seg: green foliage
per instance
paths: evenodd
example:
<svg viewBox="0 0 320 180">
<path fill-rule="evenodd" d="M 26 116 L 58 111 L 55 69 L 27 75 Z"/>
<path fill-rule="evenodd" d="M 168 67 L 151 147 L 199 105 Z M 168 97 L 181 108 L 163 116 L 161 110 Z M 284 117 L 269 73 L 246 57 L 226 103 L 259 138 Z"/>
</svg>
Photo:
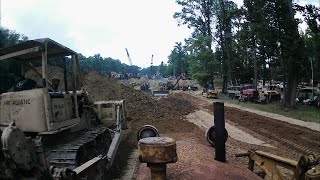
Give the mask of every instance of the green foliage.
<svg viewBox="0 0 320 180">
<path fill-rule="evenodd" d="M 206 36 L 199 35 L 194 38 L 190 38 L 188 41 L 189 45 L 188 44 L 189 58 L 190 56 L 189 64 L 190 68 L 189 69 L 192 74 L 201 73 L 203 73 L 210 74 L 211 78 L 210 81 L 214 80 L 213 79 L 214 72 L 217 71 L 216 65 L 219 63 L 215 60 L 214 54 L 212 51 L 207 45 L 211 40 L 210 38 Z"/>
<path fill-rule="evenodd" d="M 13 79 L 15 74 L 20 74 L 21 72 L 21 66 L 20 66 L 14 62 L 10 61 L 0 61 L 0 93 L 2 93 L 8 90 L 12 84 L 14 79 Z M 0 27 L 0 48 L 5 48 L 13 45 L 23 41 L 27 40 L 27 37 L 14 31 Z"/>
<path fill-rule="evenodd" d="M 96 71 L 103 75 L 107 76 L 108 75 L 110 76 L 112 72 L 123 74 L 131 73 L 137 75 L 140 71 L 140 67 L 136 66 L 130 66 L 121 62 L 120 60 L 116 60 L 109 57 L 107 58 L 102 58 L 100 54 L 96 54 L 87 58 L 81 54 L 79 54 L 80 67 L 82 71 L 86 73 L 90 71 Z"/>
<path fill-rule="evenodd" d="M 190 28 L 194 28 L 194 34 L 198 35 L 200 34 L 206 36 L 212 37 L 212 22 L 214 18 L 213 9 L 215 4 L 215 0 L 202 0 L 198 1 L 190 0 L 176 0 L 177 4 L 181 5 L 182 7 L 182 11 L 180 12 L 176 12 L 173 17 L 178 20 L 178 25 L 187 25 L 189 29 Z"/>
<path fill-rule="evenodd" d="M 20 42 L 25 41 L 28 39 L 27 37 L 21 34 L 17 33 L 14 31 L 0 27 L 0 48 L 3 48 L 11 46 Z"/>
<path fill-rule="evenodd" d="M 301 6 L 295 5 L 295 10 L 301 12 L 309 27 L 306 35 L 300 35 L 298 31 L 298 20 L 294 19 L 294 12 L 291 0 L 277 1 L 279 0 L 244 0 L 244 6 L 239 9 L 233 1 L 223 0 L 212 1 L 208 0 L 195 1 L 189 0 L 176 0 L 177 4 L 181 5 L 182 11 L 174 14 L 174 18 L 178 20 L 178 25 L 186 25 L 194 30 L 190 37 L 186 42 L 186 46 L 188 59 L 189 73 L 203 79 L 203 77 L 215 77 L 217 71 L 223 79 L 224 90 L 227 84 L 244 83 L 252 83 L 255 70 L 258 76 L 257 79 L 268 80 L 278 80 L 288 82 L 289 91 L 286 91 L 286 106 L 293 106 L 294 104 L 296 87 L 298 80 L 305 80 L 310 79 L 311 61 L 313 65 L 315 79 L 320 80 L 319 73 L 320 58 L 319 57 L 320 44 L 319 37 L 320 28 L 319 24 L 320 20 L 320 9 L 311 5 Z M 215 51 L 213 54 L 211 46 L 214 42 L 215 46 Z M 215 32 L 214 37 L 211 32 Z M 215 21 L 215 28 L 213 25 Z"/>
<path fill-rule="evenodd" d="M 181 75 L 180 74 L 184 73 L 188 74 L 188 57 L 187 52 L 185 48 L 186 47 L 183 47 L 181 42 L 176 44 L 174 48 L 168 58 L 169 58 L 168 63 L 173 66 L 174 71 L 173 74 L 175 74 L 177 76 Z"/>
<path fill-rule="evenodd" d="M 225 102 L 238 105 L 242 107 L 256 110 L 268 112 L 282 115 L 284 116 L 293 118 L 308 122 L 315 122 L 320 123 L 320 116 L 319 109 L 313 106 L 299 105 L 296 106 L 295 109 L 285 109 L 280 106 L 276 103 L 265 104 L 247 103 L 240 102 L 237 100 L 233 100 L 229 99 Z"/>
<path fill-rule="evenodd" d="M 212 78 L 211 74 L 199 72 L 197 73 L 196 73 L 192 76 L 197 79 L 198 83 L 202 86 L 204 86 L 208 83 L 206 82 L 212 82 Z"/>
</svg>

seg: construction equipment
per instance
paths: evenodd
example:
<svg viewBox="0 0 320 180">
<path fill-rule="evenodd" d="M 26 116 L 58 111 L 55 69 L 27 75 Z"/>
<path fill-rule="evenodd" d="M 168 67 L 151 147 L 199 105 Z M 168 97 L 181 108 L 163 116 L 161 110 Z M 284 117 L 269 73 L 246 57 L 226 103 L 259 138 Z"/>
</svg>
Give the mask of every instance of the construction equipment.
<svg viewBox="0 0 320 180">
<path fill-rule="evenodd" d="M 168 90 L 188 90 L 188 87 L 186 79 L 187 79 L 185 73 L 182 73 L 182 74 L 178 76 L 175 82 L 175 83 L 168 81 L 167 86 Z M 192 86 L 192 90 L 196 90 L 197 87 L 196 86 Z"/>
<path fill-rule="evenodd" d="M 153 59 L 154 55 L 152 53 L 151 60 L 151 64 L 150 69 L 152 75 L 153 73 Z"/>
<path fill-rule="evenodd" d="M 281 94 L 278 92 L 274 90 L 264 90 L 260 92 L 259 95 L 259 96 L 263 97 L 263 96 L 265 97 L 267 102 L 269 103 L 277 101 L 280 101 L 281 97 Z"/>
<path fill-rule="evenodd" d="M 82 89 L 82 78 L 77 53 L 70 49 L 50 39 L 43 39 L 31 40 L 0 50 L 0 60 L 7 60 L 22 65 L 22 73 L 27 68 L 34 71 L 42 80 L 41 84 L 33 83 L 30 87 L 25 87 L 25 80 L 17 82 L 12 92 L 6 92 L 0 95 L 0 130 L 1 138 L 0 165 L 0 179 L 104 179 L 105 174 L 111 167 L 120 142 L 121 130 L 126 128 L 126 119 L 124 101 L 103 101 L 95 103 L 91 101 L 87 92 Z M 55 60 L 63 58 L 64 72 L 64 90 L 58 90 L 60 79 L 48 80 L 48 58 Z M 32 63 L 42 65 L 39 73 Z M 66 60 L 71 65 L 72 69 L 67 69 Z M 67 76 L 72 72 L 71 78 Z"/>
<path fill-rule="evenodd" d="M 214 90 L 208 90 L 202 93 L 203 97 L 217 99 L 218 97 L 218 93 Z"/>
<path fill-rule="evenodd" d="M 125 48 L 126 52 L 129 62 L 130 66 L 132 66 L 132 61 L 128 51 L 127 48 Z"/>
<path fill-rule="evenodd" d="M 249 162 L 248 167 L 252 172 L 255 164 L 261 167 L 265 172 L 268 177 L 273 180 L 278 180 L 287 179 L 288 173 L 282 173 L 281 168 L 284 169 L 284 168 L 293 172 L 293 177 L 290 177 L 290 179 L 301 180 L 313 180 L 320 179 L 320 156 L 311 155 L 307 156 L 303 156 L 297 161 L 278 156 L 268 153 L 260 151 L 249 150 L 248 152 L 234 155 L 237 157 L 249 156 Z"/>
<path fill-rule="evenodd" d="M 149 87 L 153 96 L 168 96 L 169 94 L 169 92 L 167 88 L 167 84 L 168 84 L 167 80 L 163 78 L 160 74 L 155 74 L 155 75 L 152 80 L 149 81 L 149 83 L 150 87 Z"/>
<path fill-rule="evenodd" d="M 214 99 L 218 98 L 218 90 L 216 89 L 208 82 L 204 87 L 202 92 L 202 96 L 208 98 L 214 98 Z"/>
</svg>

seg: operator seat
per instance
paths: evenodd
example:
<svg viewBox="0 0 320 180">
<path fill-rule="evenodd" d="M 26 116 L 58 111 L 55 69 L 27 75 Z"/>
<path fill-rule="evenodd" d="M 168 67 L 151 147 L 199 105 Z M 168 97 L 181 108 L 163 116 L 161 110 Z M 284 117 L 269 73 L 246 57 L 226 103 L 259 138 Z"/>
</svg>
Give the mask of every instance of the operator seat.
<svg viewBox="0 0 320 180">
<path fill-rule="evenodd" d="M 37 85 L 36 81 L 32 80 L 33 79 L 24 78 L 22 79 L 15 84 L 13 89 L 14 89 L 15 92 L 18 91 L 28 90 L 36 88 L 36 83 Z"/>
</svg>

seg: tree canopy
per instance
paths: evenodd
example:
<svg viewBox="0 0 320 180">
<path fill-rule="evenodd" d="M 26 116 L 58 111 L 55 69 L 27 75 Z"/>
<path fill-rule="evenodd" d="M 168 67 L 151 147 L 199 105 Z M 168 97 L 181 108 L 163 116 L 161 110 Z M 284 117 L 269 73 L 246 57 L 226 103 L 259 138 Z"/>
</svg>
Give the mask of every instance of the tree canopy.
<svg viewBox="0 0 320 180">
<path fill-rule="evenodd" d="M 194 31 L 184 42 L 177 43 L 185 55 L 184 60 L 187 65 L 189 74 L 196 77 L 202 82 L 211 80 L 215 78 L 222 78 L 224 91 L 227 85 L 243 83 L 251 83 L 255 84 L 258 80 L 269 81 L 274 80 L 286 82 L 284 106 L 291 107 L 295 105 L 296 88 L 298 83 L 304 81 L 309 81 L 312 77 L 311 69 L 313 69 L 315 83 L 320 81 L 319 51 L 320 13 L 319 8 L 312 5 L 300 6 L 294 3 L 290 0 L 279 1 L 275 0 L 244 0 L 243 7 L 238 7 L 234 2 L 226 0 L 201 0 L 197 1 L 185 0 L 175 0 L 182 7 L 181 11 L 174 14 L 173 17 L 177 19 L 178 25 L 186 25 Z M 169 57 L 173 58 L 169 64 L 175 67 L 180 65 L 180 58 L 176 56 L 177 46 L 176 46 Z M 298 23 L 306 22 L 308 26 L 307 31 L 299 31 Z M 297 13 L 303 14 L 303 19 L 294 19 Z"/>
</svg>

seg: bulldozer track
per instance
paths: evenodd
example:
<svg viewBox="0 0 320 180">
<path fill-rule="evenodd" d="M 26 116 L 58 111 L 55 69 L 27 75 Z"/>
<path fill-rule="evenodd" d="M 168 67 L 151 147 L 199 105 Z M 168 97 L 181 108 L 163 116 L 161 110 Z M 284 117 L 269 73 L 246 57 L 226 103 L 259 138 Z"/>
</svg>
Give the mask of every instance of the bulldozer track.
<svg viewBox="0 0 320 180">
<path fill-rule="evenodd" d="M 50 166 L 54 166 L 58 168 L 67 167 L 71 169 L 74 169 L 87 161 L 100 154 L 104 154 L 106 153 L 111 141 L 111 137 L 109 129 L 100 127 L 87 131 L 85 131 L 76 135 L 76 138 L 68 138 L 64 140 L 62 144 L 57 145 L 54 149 L 52 149 L 48 157 L 48 161 Z"/>
<path fill-rule="evenodd" d="M 305 147 L 301 145 L 299 145 L 293 142 L 286 139 L 280 137 L 271 133 L 265 129 L 260 128 L 261 132 L 265 133 L 281 142 L 287 144 L 285 145 L 293 148 L 294 148 L 294 149 L 303 153 L 305 153 L 309 155 L 312 154 L 317 156 L 320 155 L 319 152 L 318 152 L 308 149 Z M 310 141 L 309 139 L 306 140 Z"/>
<path fill-rule="evenodd" d="M 319 135 L 320 133 L 319 131 L 316 131 L 305 128 L 302 127 L 297 125 L 298 126 L 292 126 L 292 128 L 298 130 L 298 131 L 302 131 L 313 135 Z"/>
</svg>

